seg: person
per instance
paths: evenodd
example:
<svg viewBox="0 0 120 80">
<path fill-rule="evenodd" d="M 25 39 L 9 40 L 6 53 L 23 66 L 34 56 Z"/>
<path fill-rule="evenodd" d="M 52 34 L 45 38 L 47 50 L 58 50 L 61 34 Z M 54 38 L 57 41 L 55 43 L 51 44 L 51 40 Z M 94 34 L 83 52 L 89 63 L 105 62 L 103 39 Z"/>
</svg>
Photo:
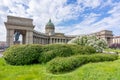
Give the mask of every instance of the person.
<svg viewBox="0 0 120 80">
<path fill-rule="evenodd" d="M 15 41 L 18 41 L 19 40 L 20 32 L 15 32 Z"/>
</svg>

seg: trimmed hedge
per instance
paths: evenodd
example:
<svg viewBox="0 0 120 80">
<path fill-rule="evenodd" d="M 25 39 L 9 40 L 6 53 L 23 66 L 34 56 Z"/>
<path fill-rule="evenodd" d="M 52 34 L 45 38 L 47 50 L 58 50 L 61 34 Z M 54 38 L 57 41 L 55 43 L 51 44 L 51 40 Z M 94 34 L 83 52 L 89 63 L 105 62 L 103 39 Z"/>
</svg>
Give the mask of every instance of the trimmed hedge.
<svg viewBox="0 0 120 80">
<path fill-rule="evenodd" d="M 41 54 L 38 59 L 39 63 L 45 63 L 51 60 L 56 57 L 56 55 L 52 49 L 51 51 L 43 52 Z"/>
<path fill-rule="evenodd" d="M 43 51 L 41 55 L 40 57 L 39 55 L 39 60 L 38 58 L 39 63 L 45 63 L 49 61 L 58 56 L 61 57 L 65 57 L 73 55 L 73 53 L 70 47 L 65 45 L 66 44 L 49 44 L 51 45 L 47 45 L 43 46 Z"/>
<path fill-rule="evenodd" d="M 39 56 L 42 51 L 42 46 L 41 45 L 33 44 L 31 45 L 15 45 L 9 48 L 4 52 L 3 56 L 6 62 L 12 65 L 23 65 L 37 63 L 38 61 L 37 60 Z"/>
<path fill-rule="evenodd" d="M 39 55 L 39 60 L 38 58 L 39 63 L 45 63 L 51 60 L 56 57 L 66 57 L 74 55 L 83 54 L 94 54 L 96 51 L 93 47 L 87 46 L 71 45 L 69 44 L 51 44 L 43 46 L 43 51 L 41 55 L 40 57 Z"/>
<path fill-rule="evenodd" d="M 94 48 L 87 46 L 72 45 L 68 44 L 51 44 L 42 46 L 37 44 L 31 44 L 27 45 L 15 45 L 7 49 L 4 53 L 4 57 L 7 63 L 14 65 L 23 65 L 37 63 L 37 62 L 41 63 L 45 63 L 55 58 L 56 57 L 68 57 L 73 55 L 84 54 L 94 54 L 95 52 Z"/>
<path fill-rule="evenodd" d="M 97 62 L 108 61 L 112 61 L 117 59 L 118 57 L 118 55 L 116 54 L 104 54 L 100 53 L 102 54 L 98 54 L 86 55 L 81 55 L 73 56 L 65 58 L 58 57 L 54 59 L 49 62 L 48 63 L 47 70 L 49 70 L 49 72 L 56 73 L 62 73 L 67 72 L 73 70 L 78 67 L 84 64 L 91 62 Z"/>
<path fill-rule="evenodd" d="M 96 51 L 93 47 L 89 46 L 84 46 L 76 45 L 72 45 L 68 44 L 67 46 L 69 46 L 74 54 L 76 55 L 81 54 L 95 54 L 96 52 Z"/>
</svg>

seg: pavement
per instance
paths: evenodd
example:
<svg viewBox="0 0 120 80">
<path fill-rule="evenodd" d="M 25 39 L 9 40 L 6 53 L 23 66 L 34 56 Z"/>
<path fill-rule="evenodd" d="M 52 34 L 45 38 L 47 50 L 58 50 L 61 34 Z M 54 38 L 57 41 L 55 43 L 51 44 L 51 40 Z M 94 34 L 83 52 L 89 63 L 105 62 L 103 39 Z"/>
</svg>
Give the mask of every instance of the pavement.
<svg viewBox="0 0 120 80">
<path fill-rule="evenodd" d="M 2 50 L 0 50 L 0 57 L 4 56 L 3 55 L 2 52 L 4 51 Z"/>
<path fill-rule="evenodd" d="M 0 57 L 2 57 L 3 56 L 0 52 Z"/>
</svg>

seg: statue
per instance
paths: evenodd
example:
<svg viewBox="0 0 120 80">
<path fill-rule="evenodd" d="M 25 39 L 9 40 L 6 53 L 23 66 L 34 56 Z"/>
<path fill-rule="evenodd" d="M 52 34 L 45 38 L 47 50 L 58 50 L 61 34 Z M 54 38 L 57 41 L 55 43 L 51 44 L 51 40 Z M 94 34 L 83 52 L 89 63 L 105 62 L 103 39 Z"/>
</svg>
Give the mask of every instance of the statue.
<svg viewBox="0 0 120 80">
<path fill-rule="evenodd" d="M 20 32 L 15 32 L 15 41 L 18 41 L 19 40 Z"/>
</svg>

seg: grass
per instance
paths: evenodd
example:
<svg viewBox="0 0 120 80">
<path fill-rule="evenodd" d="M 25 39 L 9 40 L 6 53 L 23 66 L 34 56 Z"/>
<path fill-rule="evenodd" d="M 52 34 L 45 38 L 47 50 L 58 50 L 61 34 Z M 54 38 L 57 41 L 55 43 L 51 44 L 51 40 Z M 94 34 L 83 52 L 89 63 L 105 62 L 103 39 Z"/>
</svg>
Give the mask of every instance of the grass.
<svg viewBox="0 0 120 80">
<path fill-rule="evenodd" d="M 91 63 L 87 64 L 82 66 L 71 72 L 63 74 L 57 74 L 59 75 L 52 74 L 46 71 L 46 66 L 48 65 L 42 64 L 43 65 L 37 64 L 32 65 L 18 66 L 13 66 L 5 63 L 5 62 L 3 58 L 0 58 L 0 80 L 120 80 L 120 59 L 117 60 L 112 62 L 107 62 Z"/>
<path fill-rule="evenodd" d="M 105 49 L 105 51 L 112 52 L 116 52 L 120 53 L 120 49 L 112 49 L 108 48 L 110 49 Z"/>
</svg>

